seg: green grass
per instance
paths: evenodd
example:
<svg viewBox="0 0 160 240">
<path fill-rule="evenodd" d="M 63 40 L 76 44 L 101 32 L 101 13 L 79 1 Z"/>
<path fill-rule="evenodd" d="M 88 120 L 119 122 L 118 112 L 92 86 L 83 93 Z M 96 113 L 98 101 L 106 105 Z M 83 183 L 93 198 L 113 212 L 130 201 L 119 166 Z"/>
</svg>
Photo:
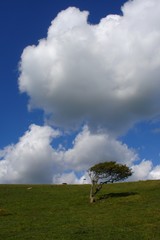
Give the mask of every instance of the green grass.
<svg viewBox="0 0 160 240">
<path fill-rule="evenodd" d="M 89 195 L 90 185 L 63 185 L 59 186 L 53 185 L 32 185 L 32 189 L 28 190 L 29 185 L 0 185 L 0 239 L 5 240 L 54 240 L 140 240 L 160 240 L 160 181 L 143 181 L 145 182 L 124 183 L 112 184 L 104 186 L 99 196 L 99 200 L 93 204 L 89 204 Z"/>
</svg>

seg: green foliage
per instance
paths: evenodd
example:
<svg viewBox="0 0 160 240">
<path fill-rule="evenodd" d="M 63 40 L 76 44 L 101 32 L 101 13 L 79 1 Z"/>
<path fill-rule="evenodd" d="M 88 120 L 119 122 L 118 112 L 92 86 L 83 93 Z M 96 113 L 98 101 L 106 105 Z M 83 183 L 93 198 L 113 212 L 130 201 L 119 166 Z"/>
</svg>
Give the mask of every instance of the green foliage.
<svg viewBox="0 0 160 240">
<path fill-rule="evenodd" d="M 97 183 L 100 179 L 101 183 L 115 182 L 126 179 L 128 177 L 132 175 L 132 171 L 125 165 L 119 164 L 113 161 L 109 162 L 105 162 L 97 164 L 90 168 L 89 171 L 91 177 L 91 181 L 93 178 L 93 181 Z"/>
<path fill-rule="evenodd" d="M 54 239 L 59 240 L 115 240 L 159 240 L 160 232 L 160 212 L 159 208 L 160 196 L 160 181 L 145 181 L 147 182 L 124 183 L 120 183 L 104 185 L 103 189 L 98 195 L 98 200 L 96 204 L 88 204 L 88 197 L 89 185 L 63 185 L 59 186 L 45 185 L 33 185 L 32 189 L 28 190 L 26 185 L 0 185 L 0 207 L 3 213 L 0 217 L 0 239 L 7 240 L 50 240 Z"/>
</svg>

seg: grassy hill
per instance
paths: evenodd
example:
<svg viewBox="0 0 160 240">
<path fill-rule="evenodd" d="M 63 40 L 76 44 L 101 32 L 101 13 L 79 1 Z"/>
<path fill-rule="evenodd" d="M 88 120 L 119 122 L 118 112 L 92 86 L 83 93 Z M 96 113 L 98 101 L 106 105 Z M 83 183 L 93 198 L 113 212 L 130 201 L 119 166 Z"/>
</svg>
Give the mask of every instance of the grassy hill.
<svg viewBox="0 0 160 240">
<path fill-rule="evenodd" d="M 91 204 L 89 202 L 89 195 L 90 185 L 63 185 L 59 186 L 53 185 L 32 185 L 30 190 L 28 185 L 0 185 L 0 239 L 7 240 L 57 240 L 145 240 L 160 240 L 160 181 L 145 181 L 143 182 L 121 183 L 106 185 L 100 193 L 98 202 Z"/>
</svg>

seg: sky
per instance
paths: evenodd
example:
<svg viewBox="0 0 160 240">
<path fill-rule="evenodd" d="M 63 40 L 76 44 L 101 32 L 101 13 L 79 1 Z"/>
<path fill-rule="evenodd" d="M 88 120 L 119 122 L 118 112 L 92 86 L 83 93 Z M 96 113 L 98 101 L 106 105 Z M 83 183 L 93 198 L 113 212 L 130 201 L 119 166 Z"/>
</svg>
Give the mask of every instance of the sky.
<svg viewBox="0 0 160 240">
<path fill-rule="evenodd" d="M 160 4 L 159 0 L 135 0 L 131 1 L 121 0 L 116 1 L 110 0 L 63 0 L 59 1 L 41 0 L 0 0 L 0 28 L 1 32 L 0 45 L 0 107 L 1 111 L 0 122 L 0 183 L 53 183 L 57 184 L 65 182 L 75 184 L 89 182 L 87 170 L 96 163 L 107 161 L 114 161 L 132 167 L 133 175 L 127 180 L 134 181 L 152 179 L 160 179 L 160 108 L 159 104 L 160 98 Z"/>
</svg>

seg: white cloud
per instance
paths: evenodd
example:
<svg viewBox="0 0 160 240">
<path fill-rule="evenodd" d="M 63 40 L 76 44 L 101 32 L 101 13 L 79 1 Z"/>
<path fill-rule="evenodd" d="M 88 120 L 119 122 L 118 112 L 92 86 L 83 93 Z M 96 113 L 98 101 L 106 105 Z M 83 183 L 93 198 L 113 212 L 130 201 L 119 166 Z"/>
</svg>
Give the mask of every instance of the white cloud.
<svg viewBox="0 0 160 240">
<path fill-rule="evenodd" d="M 119 142 L 102 133 L 94 134 L 89 131 L 88 127 L 84 127 L 83 131 L 78 134 L 71 149 L 54 149 L 50 143 L 61 134 L 48 126 L 43 126 L 31 125 L 26 133 L 20 138 L 18 143 L 14 145 L 6 147 L 5 149 L 0 151 L 1 160 L 0 161 L 0 183 L 50 183 L 52 182 L 57 183 L 59 175 L 59 181 L 65 181 L 79 183 L 83 181 L 84 175 L 90 166 L 101 161 L 105 161 L 116 160 L 131 165 L 134 160 L 138 158 L 136 154 L 133 150 L 128 149 L 126 145 Z M 78 172 L 79 177 L 76 177 Z"/>
<path fill-rule="evenodd" d="M 154 168 L 153 169 L 149 174 L 149 179 L 160 179 L 160 165 L 159 165 Z"/>
<path fill-rule="evenodd" d="M 130 181 L 143 180 L 149 179 L 148 178 L 149 174 L 152 170 L 153 166 L 152 162 L 149 160 L 144 160 L 139 163 L 140 164 L 134 165 L 132 167 L 133 174 L 129 179 Z"/>
<path fill-rule="evenodd" d="M 70 184 L 90 184 L 91 182 L 88 174 L 86 171 L 79 179 L 73 170 L 72 172 L 60 174 L 54 175 L 53 179 L 53 183 L 57 184 L 61 184 L 65 183 Z"/>
<path fill-rule="evenodd" d="M 72 170 L 72 172 L 60 174 L 55 175 L 53 178 L 53 183 L 57 184 L 61 184 L 65 183 L 70 184 L 80 184 L 81 182 L 79 178 L 78 180 L 78 178 L 74 172 Z"/>
<path fill-rule="evenodd" d="M 18 143 L 7 147 L 0 151 L 0 183 L 55 183 L 59 184 L 64 182 L 77 184 L 90 182 L 87 172 L 88 169 L 95 164 L 100 162 L 113 160 L 123 164 L 126 164 L 133 169 L 134 173 L 130 180 L 156 179 L 160 178 L 160 166 L 154 167 L 153 166 L 151 161 L 142 161 L 139 165 L 134 165 L 134 161 L 138 160 L 138 155 L 133 149 L 129 149 L 126 145 L 104 133 L 91 133 L 87 126 L 84 127 L 82 132 L 77 135 L 73 143 L 73 147 L 69 149 L 59 148 L 61 149 L 54 149 L 52 145 L 52 141 L 54 142 L 56 138 L 60 136 L 60 132 L 48 126 L 43 126 L 31 125 L 24 135 L 20 138 Z"/>
<path fill-rule="evenodd" d="M 72 149 L 68 149 L 64 154 L 64 160 L 67 166 L 70 165 L 74 170 L 79 171 L 85 170 L 92 166 L 93 165 L 99 162 L 110 161 L 116 161 L 131 166 L 134 161 L 138 159 L 138 156 L 135 151 L 128 148 L 127 145 L 123 144 L 119 141 L 118 141 L 106 134 L 102 133 L 91 133 L 88 128 L 89 127 L 84 127 L 83 132 L 79 133 L 74 142 L 73 148 Z"/>
<path fill-rule="evenodd" d="M 135 0 L 129 2 L 122 8 L 123 16 L 111 15 L 104 18 L 96 25 L 91 25 L 87 22 L 88 12 L 85 11 L 81 12 L 75 8 L 70 8 L 58 14 L 49 28 L 47 38 L 40 40 L 38 46 L 30 46 L 24 49 L 21 59 L 20 69 L 21 73 L 19 79 L 19 88 L 21 92 L 26 92 L 30 97 L 30 108 L 41 108 L 47 113 L 51 114 L 52 122 L 57 126 L 74 128 L 87 119 L 88 125 L 95 128 L 104 128 L 113 133 L 118 134 L 129 128 L 134 122 L 153 117 L 160 112 L 159 106 L 160 74 L 160 13 L 160 4 L 159 0 Z"/>
<path fill-rule="evenodd" d="M 53 148 L 49 145 L 53 137 L 57 137 L 60 133 L 47 126 L 42 127 L 35 125 L 31 125 L 28 131 L 24 135 L 24 136 L 20 138 L 18 143 L 14 145 L 10 146 L 3 151 L 3 155 L 0 162 L 0 183 L 50 183 L 52 180 L 53 173 L 58 171 L 59 165 L 57 155 Z"/>
<path fill-rule="evenodd" d="M 152 161 L 150 160 L 142 160 L 139 164 L 135 165 L 134 165 L 131 167 L 133 171 L 133 175 L 129 178 L 129 181 L 146 180 L 148 179 L 152 180 L 155 180 L 160 179 L 160 165 L 154 166 L 153 165 Z"/>
</svg>

